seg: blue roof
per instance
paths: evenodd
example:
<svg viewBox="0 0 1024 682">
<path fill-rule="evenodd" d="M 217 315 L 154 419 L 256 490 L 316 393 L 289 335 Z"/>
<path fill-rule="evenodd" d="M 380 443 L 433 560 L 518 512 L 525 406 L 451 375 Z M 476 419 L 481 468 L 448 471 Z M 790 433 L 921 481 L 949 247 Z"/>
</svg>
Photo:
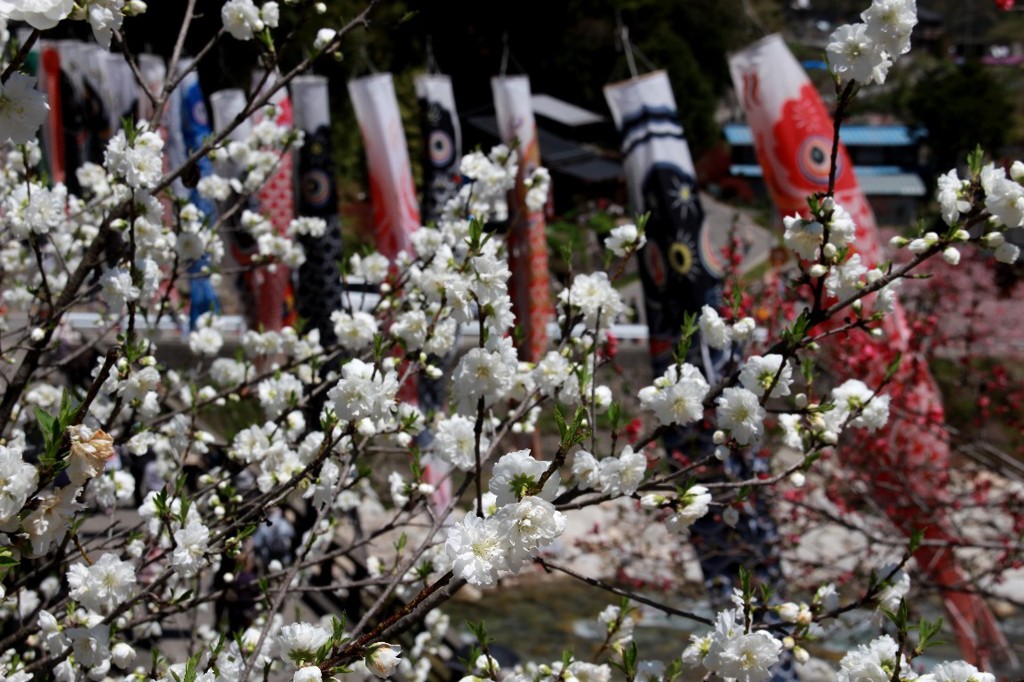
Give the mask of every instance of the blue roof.
<svg viewBox="0 0 1024 682">
<path fill-rule="evenodd" d="M 911 127 L 903 125 L 846 125 L 841 128 L 840 136 L 843 143 L 849 146 L 907 146 L 915 144 L 920 133 Z M 753 145 L 753 139 L 749 127 L 745 124 L 731 123 L 725 125 L 723 129 L 726 139 L 731 145 Z"/>
<path fill-rule="evenodd" d="M 868 196 L 913 196 L 918 197 L 927 195 L 927 190 L 919 175 L 903 171 L 897 167 L 887 166 L 856 166 L 855 170 L 861 190 Z M 730 168 L 730 174 L 735 177 L 756 178 L 763 178 L 763 172 L 759 164 L 732 164 Z"/>
</svg>

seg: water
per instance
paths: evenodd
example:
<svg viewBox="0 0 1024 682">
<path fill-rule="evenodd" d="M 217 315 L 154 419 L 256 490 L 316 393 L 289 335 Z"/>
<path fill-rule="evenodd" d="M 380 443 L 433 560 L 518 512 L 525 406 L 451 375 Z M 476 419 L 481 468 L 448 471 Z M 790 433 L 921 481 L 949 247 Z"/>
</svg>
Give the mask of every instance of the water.
<svg viewBox="0 0 1024 682">
<path fill-rule="evenodd" d="M 453 627 L 468 634 L 464 621 L 485 622 L 488 633 L 496 643 L 515 651 L 523 661 L 550 662 L 561 660 L 563 650 L 570 649 L 582 660 L 587 660 L 595 653 L 605 637 L 605 629 L 596 617 L 607 605 L 619 605 L 619 597 L 575 580 L 556 579 L 521 583 L 513 587 L 488 592 L 481 601 L 453 600 L 443 608 L 451 617 Z M 652 659 L 668 662 L 676 660 L 689 642 L 690 634 L 707 632 L 707 626 L 681 617 L 668 615 L 651 607 L 634 604 L 638 609 L 633 615 L 637 622 L 634 634 L 641 660 Z M 815 657 L 828 661 L 836 669 L 843 654 L 881 634 L 865 610 L 849 613 L 827 640 L 807 647 Z M 709 603 L 697 594 L 643 593 L 646 597 L 712 620 L 714 615 Z M 938 662 L 961 658 L 952 630 L 947 625 L 939 638 L 943 640 L 915 662 L 926 670 Z M 1005 633 L 1019 655 L 1024 658 L 1024 617 L 1017 615 L 1002 622 Z M 914 622 L 922 618 L 934 620 L 942 616 L 941 606 L 936 599 L 922 598 L 914 601 Z"/>
</svg>

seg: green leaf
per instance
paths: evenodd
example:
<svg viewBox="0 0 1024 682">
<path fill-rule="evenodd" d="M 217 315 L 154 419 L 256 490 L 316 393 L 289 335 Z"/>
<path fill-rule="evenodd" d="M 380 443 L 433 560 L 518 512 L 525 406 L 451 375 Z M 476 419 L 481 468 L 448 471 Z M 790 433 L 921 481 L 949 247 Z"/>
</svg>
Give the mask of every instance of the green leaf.
<svg viewBox="0 0 1024 682">
<path fill-rule="evenodd" d="M 19 559 L 16 558 L 10 547 L 0 547 L 0 568 L 10 568 L 19 564 Z"/>
<path fill-rule="evenodd" d="M 635 224 L 640 234 L 643 234 L 649 221 L 651 217 L 651 212 L 649 211 L 635 217 Z"/>
<path fill-rule="evenodd" d="M 54 427 L 57 421 L 53 416 L 36 406 L 34 410 L 37 421 L 39 424 L 40 431 L 45 440 L 45 444 L 48 448 L 52 440 L 52 435 L 54 431 Z"/>
<path fill-rule="evenodd" d="M 886 370 L 885 381 L 887 382 L 892 379 L 895 375 L 899 368 L 902 357 L 902 352 L 898 351 L 895 357 Z"/>
<path fill-rule="evenodd" d="M 924 529 L 917 528 L 913 530 L 909 539 L 908 550 L 911 553 L 915 552 L 920 547 L 924 537 Z"/>
<path fill-rule="evenodd" d="M 568 427 L 560 410 L 557 404 L 554 407 L 554 415 L 560 438 L 560 442 L 564 444 L 567 441 Z"/>
<path fill-rule="evenodd" d="M 638 648 L 635 640 L 631 640 L 629 645 L 622 653 L 622 663 L 621 668 L 625 674 L 628 681 L 634 680 L 636 676 L 637 670 Z"/>
<path fill-rule="evenodd" d="M 752 593 L 751 586 L 751 574 L 742 564 L 739 568 L 739 575 L 741 587 L 745 601 L 749 602 Z"/>
<path fill-rule="evenodd" d="M 967 163 L 973 177 L 979 175 L 984 163 L 985 154 L 981 146 L 979 144 L 973 151 L 968 154 L 967 159 Z"/>
</svg>

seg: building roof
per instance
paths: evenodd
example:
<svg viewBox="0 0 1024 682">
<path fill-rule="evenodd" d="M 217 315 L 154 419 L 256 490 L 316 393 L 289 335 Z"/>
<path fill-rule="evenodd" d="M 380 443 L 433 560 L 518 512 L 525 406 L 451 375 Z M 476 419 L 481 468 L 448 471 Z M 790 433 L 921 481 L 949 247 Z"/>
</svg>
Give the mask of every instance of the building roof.
<svg viewBox="0 0 1024 682">
<path fill-rule="evenodd" d="M 845 125 L 841 128 L 840 137 L 843 143 L 849 146 L 909 146 L 917 143 L 920 132 L 909 126 L 901 125 Z M 753 145 L 753 140 L 749 125 L 737 123 L 729 123 L 722 128 L 728 143 L 735 146 L 746 145 Z"/>
<path fill-rule="evenodd" d="M 542 161 L 552 172 L 559 172 L 589 182 L 600 182 L 614 180 L 622 175 L 622 166 L 619 162 L 602 157 L 583 145 L 555 134 L 538 125 L 537 132 Z M 494 115 L 468 116 L 467 123 L 496 139 L 500 139 L 500 133 Z"/>
<path fill-rule="evenodd" d="M 927 195 L 927 189 L 920 176 L 914 173 L 899 173 L 887 175 L 859 175 L 860 186 L 866 196 L 898 196 L 921 197 Z"/>
<path fill-rule="evenodd" d="M 890 166 L 856 166 L 856 172 L 860 186 L 866 196 L 897 196 L 920 197 L 927 195 L 927 189 L 920 176 L 915 173 L 901 172 L 898 168 Z M 760 166 L 756 164 L 732 164 L 730 168 L 730 174 L 737 177 L 756 178 L 763 178 L 763 172 Z"/>
<path fill-rule="evenodd" d="M 543 116 L 561 124 L 572 127 L 594 124 L 606 121 L 603 116 L 546 94 L 535 94 L 530 97 L 535 115 Z"/>
</svg>

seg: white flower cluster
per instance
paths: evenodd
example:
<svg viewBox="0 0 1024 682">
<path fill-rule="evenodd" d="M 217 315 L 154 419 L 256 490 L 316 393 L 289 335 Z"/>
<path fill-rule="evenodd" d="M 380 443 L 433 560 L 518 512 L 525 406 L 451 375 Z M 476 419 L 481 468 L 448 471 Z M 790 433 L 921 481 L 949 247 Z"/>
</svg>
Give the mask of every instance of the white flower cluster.
<svg viewBox="0 0 1024 682">
<path fill-rule="evenodd" d="M 529 212 L 538 212 L 542 210 L 548 200 L 550 184 L 550 175 L 548 170 L 543 167 L 537 167 L 524 182 L 527 192 L 525 199 L 525 203 Z"/>
<path fill-rule="evenodd" d="M 226 200 L 232 191 L 241 194 L 250 194 L 262 188 L 277 167 L 285 150 L 301 148 L 304 137 L 303 133 L 289 125 L 279 124 L 280 114 L 277 105 L 269 104 L 252 115 L 253 124 L 235 130 L 229 142 L 211 150 L 209 156 L 214 165 L 215 174 L 206 175 L 198 182 L 197 189 L 204 198 L 220 201 Z"/>
<path fill-rule="evenodd" d="M 808 439 L 813 439 L 820 443 L 832 445 L 837 442 L 840 435 L 847 425 L 876 431 L 888 422 L 891 396 L 875 393 L 862 380 L 850 379 L 831 391 L 831 404 L 820 405 L 816 404 L 808 405 L 805 414 L 779 414 L 779 421 L 784 431 L 784 441 L 787 446 L 802 452 Z"/>
<path fill-rule="evenodd" d="M 46 117 L 49 107 L 46 96 L 35 88 L 35 78 L 16 72 L 11 74 L 6 83 L 0 83 L 0 128 L 7 137 L 5 139 L 16 144 L 24 144 L 34 139 L 36 134 Z"/>
<path fill-rule="evenodd" d="M 831 70 L 840 79 L 846 81 L 852 80 L 864 84 L 872 82 L 883 83 L 894 60 L 910 50 L 910 39 L 912 31 L 917 22 L 916 0 L 874 0 L 871 6 L 860 15 L 864 23 L 840 26 L 831 34 L 826 50 Z"/>
<path fill-rule="evenodd" d="M 712 498 L 707 488 L 701 485 L 693 485 L 673 500 L 663 495 L 656 493 L 650 493 L 643 496 L 640 503 L 644 508 L 654 510 L 670 510 L 663 520 L 667 528 L 672 531 L 684 535 L 688 533 L 690 526 L 705 515 L 709 509 Z"/>
<path fill-rule="evenodd" d="M 703 401 L 711 388 L 699 369 L 687 363 L 670 365 L 664 374 L 656 380 L 653 385 L 642 388 L 638 395 L 642 407 L 653 412 L 659 423 L 666 426 L 674 424 L 685 425 L 692 423 L 702 418 L 704 413 Z"/>
<path fill-rule="evenodd" d="M 559 301 L 573 312 L 582 315 L 583 324 L 589 328 L 609 326 L 620 315 L 626 310 L 617 289 L 615 289 L 605 272 L 599 272 L 578 275 L 573 281 L 570 287 L 559 293 Z"/>
<path fill-rule="evenodd" d="M 855 237 L 855 225 L 851 215 L 830 196 L 823 199 L 820 206 L 820 213 L 824 218 L 824 222 L 814 219 L 805 219 L 797 215 L 784 218 L 785 231 L 784 236 L 785 244 L 801 258 L 807 260 L 818 260 L 821 248 L 825 241 L 825 232 L 828 231 L 828 244 L 835 248 L 842 248 L 851 244 Z"/>
<path fill-rule="evenodd" d="M 852 682 L 864 680 L 889 680 L 894 679 L 899 648 L 897 643 L 890 635 L 884 635 L 866 644 L 860 645 L 845 655 L 841 660 L 837 678 L 839 682 Z M 995 682 L 996 678 L 993 674 L 979 671 L 974 665 L 961 661 L 946 662 L 936 665 L 930 672 L 919 675 L 906 657 L 902 656 L 899 661 L 900 667 L 899 680 L 913 680 L 917 682 Z"/>
<path fill-rule="evenodd" d="M 252 0 L 228 0 L 221 9 L 221 16 L 223 24 L 225 30 L 236 39 L 244 41 L 251 40 L 255 34 L 262 32 L 266 28 L 276 28 L 279 21 L 279 7 L 277 2 L 271 1 L 265 2 L 260 9 L 256 7 Z"/>
<path fill-rule="evenodd" d="M 636 224 L 628 223 L 613 228 L 605 242 L 605 247 L 618 257 L 625 257 L 629 252 L 641 249 L 646 244 L 646 237 L 638 228 Z"/>
<path fill-rule="evenodd" d="M 699 665 L 724 678 L 740 680 L 744 682 L 760 682 L 771 677 L 770 668 L 779 660 L 783 647 L 783 643 L 765 630 L 748 631 L 744 626 L 745 618 L 742 609 L 722 611 L 718 613 L 714 630 L 703 636 L 691 635 L 691 642 L 682 654 L 683 663 L 695 667 Z"/>
<path fill-rule="evenodd" d="M 576 451 L 572 469 L 580 488 L 584 490 L 594 489 L 611 496 L 629 496 L 636 492 L 646 473 L 647 467 L 647 459 L 642 452 L 635 452 L 631 445 L 626 445 L 617 457 L 607 457 L 599 460 L 592 454 L 584 450 Z"/>
<path fill-rule="evenodd" d="M 751 317 L 745 317 L 730 325 L 721 317 L 716 309 L 708 305 L 703 305 L 698 322 L 702 341 L 712 348 L 722 350 L 729 348 L 732 343 L 745 341 L 750 339 L 756 330 L 756 323 Z"/>
<path fill-rule="evenodd" d="M 460 220 L 468 215 L 480 217 L 492 217 L 496 220 L 506 220 L 508 216 L 507 193 L 514 188 L 518 169 L 516 151 L 504 145 L 498 145 L 488 154 L 478 151 L 468 154 L 461 160 L 459 172 L 467 181 L 447 203 L 443 211 L 443 217 L 447 220 Z M 533 203 L 543 205 L 538 193 L 534 194 Z M 545 184 L 542 179 L 539 184 Z"/>
<path fill-rule="evenodd" d="M 550 504 L 558 490 L 559 477 L 554 472 L 541 487 L 540 481 L 551 463 L 531 458 L 528 449 L 507 453 L 495 464 L 488 490 L 495 496 L 496 509 L 492 515 L 482 517 L 470 512 L 450 529 L 445 547 L 455 575 L 476 586 L 492 586 L 501 573 L 519 571 L 538 549 L 553 542 L 565 530 L 566 518 Z"/>
<path fill-rule="evenodd" d="M 147 124 L 141 123 L 131 140 L 124 130 L 119 130 L 107 145 L 104 162 L 107 171 L 119 179 L 123 179 L 129 187 L 136 190 L 153 188 L 163 177 L 163 151 L 164 141 L 158 133 L 148 130 Z"/>
</svg>

